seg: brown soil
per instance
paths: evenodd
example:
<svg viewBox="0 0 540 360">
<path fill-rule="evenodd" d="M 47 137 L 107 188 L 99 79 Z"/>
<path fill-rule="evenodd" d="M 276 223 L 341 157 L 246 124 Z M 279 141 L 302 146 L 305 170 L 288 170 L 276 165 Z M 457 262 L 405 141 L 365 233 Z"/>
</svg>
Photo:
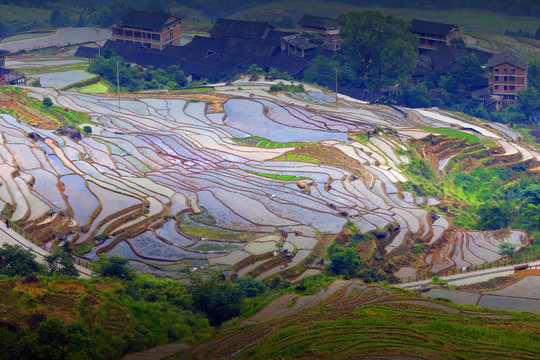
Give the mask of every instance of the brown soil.
<svg viewBox="0 0 540 360">
<path fill-rule="evenodd" d="M 517 270 L 513 276 L 516 277 L 522 278 L 523 277 L 533 275 L 539 276 L 540 274 L 540 269 L 537 269 L 533 270 Z"/>
<path fill-rule="evenodd" d="M 44 129 L 55 129 L 59 126 L 53 119 L 47 118 L 43 116 L 38 112 L 30 107 L 26 106 L 22 103 L 16 98 L 10 98 L 0 97 L 0 108 L 15 111 L 18 115 L 18 119 L 25 119 L 25 121 L 38 127 Z"/>
<path fill-rule="evenodd" d="M 87 288 L 84 284 L 71 281 L 61 280 L 55 283 L 50 283 L 49 286 L 55 291 L 68 294 L 71 293 L 81 294 L 88 293 L 88 289 Z"/>
<path fill-rule="evenodd" d="M 319 144 L 309 144 L 304 147 L 290 151 L 289 153 L 293 154 L 302 155 L 321 160 L 320 164 L 333 166 L 347 171 L 355 175 L 360 176 L 361 174 L 359 169 L 361 165 L 358 161 L 344 154 L 343 152 L 336 148 Z"/>
</svg>

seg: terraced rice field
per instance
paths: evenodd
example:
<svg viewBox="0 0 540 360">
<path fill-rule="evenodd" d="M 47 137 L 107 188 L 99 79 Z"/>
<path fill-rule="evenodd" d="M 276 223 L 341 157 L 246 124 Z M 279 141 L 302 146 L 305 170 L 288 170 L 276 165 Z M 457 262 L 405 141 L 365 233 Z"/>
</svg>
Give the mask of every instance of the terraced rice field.
<svg viewBox="0 0 540 360">
<path fill-rule="evenodd" d="M 432 246 L 433 250 L 425 264 L 434 270 L 494 261 L 501 256 L 494 250 L 499 242 L 512 240 L 519 247 L 525 246 L 524 233 L 517 232 L 495 239 L 489 234 L 462 231 L 451 233 L 452 223 L 443 216 L 432 214 L 429 206 L 436 206 L 438 199 L 422 199 L 404 191 L 400 184 L 409 180 L 403 169 L 411 160 L 407 152 L 411 140 L 429 135 L 442 136 L 445 131 L 471 139 L 473 135 L 461 132 L 456 126 L 480 129 L 473 137 L 495 139 L 507 155 L 520 161 L 540 161 L 540 154 L 524 145 L 513 145 L 512 129 L 488 129 L 482 124 L 471 125 L 452 115 L 429 111 L 407 111 L 407 117 L 389 108 L 371 106 L 344 98 L 337 109 L 331 96 L 310 90 L 301 96 L 272 95 L 253 85 L 254 90 L 240 91 L 217 86 L 211 101 L 222 103 L 222 113 L 217 113 L 203 101 L 196 102 L 171 94 L 141 94 L 117 99 L 105 96 L 31 88 L 34 97 L 49 96 L 57 105 L 90 114 L 92 133 L 78 142 L 52 131 L 30 126 L 6 114 L 0 115 L 0 205 L 5 216 L 18 224 L 38 242 L 48 242 L 52 235 L 68 236 L 76 247 L 93 249 L 84 256 L 94 260 L 100 253 L 121 254 L 137 262 L 178 269 L 208 265 L 233 268 L 243 273 L 245 268 L 262 278 L 293 268 L 303 270 L 302 266 L 323 255 L 320 251 L 313 254 L 325 234 L 338 234 L 349 221 L 365 232 L 392 226 L 394 230 L 381 244 L 381 254 L 387 258 L 407 250 L 415 237 Z M 371 131 L 368 141 L 351 140 L 353 135 Z M 34 141 L 28 137 L 29 132 L 38 134 Z M 281 252 L 286 247 L 287 257 Z"/>
</svg>

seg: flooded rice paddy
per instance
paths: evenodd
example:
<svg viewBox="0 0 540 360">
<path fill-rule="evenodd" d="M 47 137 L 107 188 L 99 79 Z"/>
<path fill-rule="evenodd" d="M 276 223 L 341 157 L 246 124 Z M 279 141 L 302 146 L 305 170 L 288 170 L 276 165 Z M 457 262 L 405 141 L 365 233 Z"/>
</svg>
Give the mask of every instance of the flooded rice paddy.
<svg viewBox="0 0 540 360">
<path fill-rule="evenodd" d="M 263 278 L 303 264 L 324 235 L 340 233 L 349 220 L 364 232 L 392 226 L 396 228 L 383 242 L 381 253 L 387 255 L 405 251 L 410 236 L 434 243 L 442 240 L 450 225 L 443 215 L 433 219 L 427 206 L 438 204 L 438 199 L 421 199 L 401 190 L 400 183 L 408 180 L 401 167 L 411 161 L 405 153 L 407 137 L 416 138 L 421 131 L 382 132 L 365 142 L 351 141 L 349 132 L 380 126 L 399 128 L 415 126 L 392 110 L 344 102 L 336 109 L 332 98 L 321 93 L 305 93 L 292 104 L 264 95 L 223 100 L 223 113 L 210 113 L 206 103 L 168 97 L 125 98 L 120 101 L 100 96 L 36 88 L 31 91 L 38 97 L 50 96 L 61 106 L 88 113 L 95 121 L 92 134 L 77 142 L 48 130 L 33 128 L 7 115 L 0 115 L 0 206 L 12 208 L 11 218 L 45 241 L 60 228 L 69 233 L 75 245 L 91 244 L 87 258 L 94 259 L 101 253 L 117 254 L 145 264 L 173 264 L 177 268 L 209 265 L 224 267 L 234 266 L 242 275 L 264 265 L 268 260 L 274 263 L 256 276 Z M 497 260 L 500 241 L 510 242 L 520 247 L 525 245 L 524 234 L 516 231 L 500 234 L 459 231 L 443 257 L 431 256 L 428 262 L 433 271 L 452 266 L 469 266 Z M 423 111 L 431 126 L 444 126 L 449 118 Z M 44 73 L 41 85 L 59 87 L 76 80 L 70 72 L 63 83 L 48 83 Z M 275 144 L 271 147 L 249 144 L 253 136 Z M 273 260 L 286 248 L 291 254 L 279 262 Z M 47 140 L 30 140 L 28 132 L 38 133 Z M 301 156 L 287 156 L 292 152 L 308 151 L 310 144 L 314 150 Z M 60 214 L 44 225 L 35 226 L 54 214 Z M 304 179 L 308 186 L 296 185 L 297 179 Z M 485 136 L 499 136 L 486 131 Z M 315 161 L 301 161 L 307 157 Z"/>
</svg>

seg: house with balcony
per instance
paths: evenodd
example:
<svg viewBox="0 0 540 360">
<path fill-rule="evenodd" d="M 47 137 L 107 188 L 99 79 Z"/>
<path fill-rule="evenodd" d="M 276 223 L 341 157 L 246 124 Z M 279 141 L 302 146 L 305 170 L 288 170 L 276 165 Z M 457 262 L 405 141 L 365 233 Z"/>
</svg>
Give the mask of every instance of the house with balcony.
<svg viewBox="0 0 540 360">
<path fill-rule="evenodd" d="M 519 92 L 525 90 L 527 86 L 528 63 L 515 57 L 515 55 L 512 51 L 508 50 L 495 55 L 489 59 L 486 65 L 489 71 L 489 93 L 493 95 L 502 96 L 504 105 L 517 104 L 518 100 Z"/>
<path fill-rule="evenodd" d="M 420 55 L 425 55 L 442 47 L 451 45 L 451 39 L 460 36 L 461 32 L 458 26 L 451 24 L 440 23 L 413 19 L 411 22 L 411 32 L 419 38 L 418 51 Z"/>
<path fill-rule="evenodd" d="M 181 20 L 179 17 L 169 14 L 148 12 L 132 10 L 128 14 L 124 20 L 112 27 L 112 39 L 115 41 L 133 44 L 137 44 L 143 47 L 162 50 L 167 46 L 181 46 L 180 39 L 182 31 Z"/>
<path fill-rule="evenodd" d="M 18 72 L 12 69 L 5 68 L 5 57 L 9 52 L 4 50 L 0 50 L 0 85 L 9 85 L 22 84 L 26 84 L 26 77 L 24 73 Z"/>
<path fill-rule="evenodd" d="M 301 31 L 304 35 L 305 33 L 314 34 L 322 40 L 320 45 L 328 50 L 337 51 L 341 49 L 342 40 L 340 36 L 340 26 L 337 19 L 328 18 L 315 16 L 304 14 L 298 23 L 301 27 Z"/>
</svg>

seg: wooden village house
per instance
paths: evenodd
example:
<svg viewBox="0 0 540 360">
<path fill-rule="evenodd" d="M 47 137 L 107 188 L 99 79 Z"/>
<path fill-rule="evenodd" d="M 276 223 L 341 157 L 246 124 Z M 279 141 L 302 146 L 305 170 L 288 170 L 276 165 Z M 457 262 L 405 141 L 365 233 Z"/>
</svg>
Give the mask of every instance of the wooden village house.
<svg viewBox="0 0 540 360">
<path fill-rule="evenodd" d="M 421 55 L 425 55 L 432 51 L 434 51 L 444 46 L 449 46 L 451 43 L 451 39 L 460 36 L 461 32 L 458 26 L 451 24 L 432 22 L 414 19 L 411 22 L 412 27 L 411 32 L 417 36 L 418 36 L 419 40 L 418 50 Z"/>
<path fill-rule="evenodd" d="M 182 31 L 181 20 L 179 17 L 173 15 L 160 13 L 155 13 L 131 10 L 124 20 L 112 27 L 112 32 L 113 40 L 115 41 L 141 45 L 142 47 L 163 50 L 167 45 L 180 46 L 180 39 Z"/>
</svg>

